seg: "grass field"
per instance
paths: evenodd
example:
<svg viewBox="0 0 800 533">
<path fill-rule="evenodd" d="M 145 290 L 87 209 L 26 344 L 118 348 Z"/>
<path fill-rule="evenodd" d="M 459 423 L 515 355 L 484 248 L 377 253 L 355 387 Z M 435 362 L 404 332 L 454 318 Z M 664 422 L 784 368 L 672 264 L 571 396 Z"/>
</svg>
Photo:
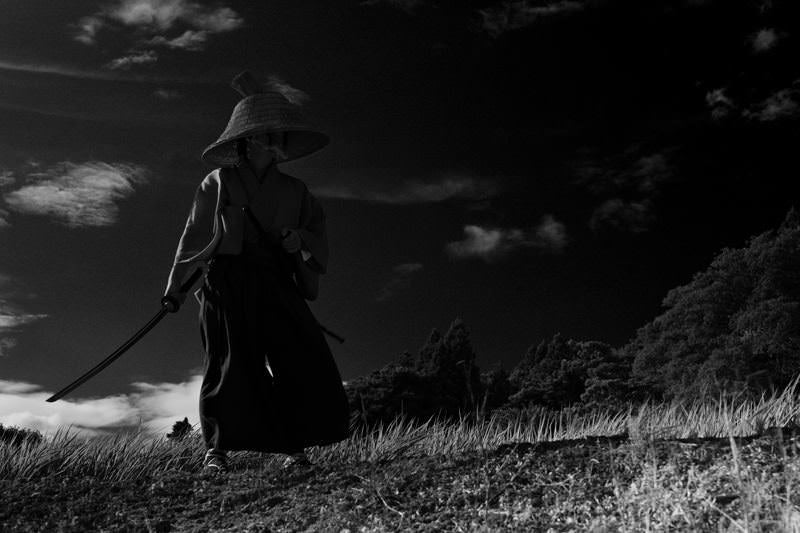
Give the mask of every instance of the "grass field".
<svg viewBox="0 0 800 533">
<path fill-rule="evenodd" d="M 232 455 L 232 470 L 226 475 L 204 473 L 200 467 L 204 450 L 197 431 L 178 442 L 137 432 L 90 439 L 62 431 L 35 445 L 0 444 L 0 531 L 344 531 L 550 531 L 800 531 L 800 432 L 794 433 L 800 409 L 796 381 L 783 392 L 759 400 L 719 401 L 693 405 L 651 404 L 632 406 L 623 413 L 601 412 L 578 416 L 571 409 L 558 412 L 539 411 L 513 417 L 420 423 L 402 420 L 371 431 L 357 430 L 351 438 L 333 446 L 308 450 L 314 466 L 282 470 L 280 456 L 241 452 Z"/>
</svg>

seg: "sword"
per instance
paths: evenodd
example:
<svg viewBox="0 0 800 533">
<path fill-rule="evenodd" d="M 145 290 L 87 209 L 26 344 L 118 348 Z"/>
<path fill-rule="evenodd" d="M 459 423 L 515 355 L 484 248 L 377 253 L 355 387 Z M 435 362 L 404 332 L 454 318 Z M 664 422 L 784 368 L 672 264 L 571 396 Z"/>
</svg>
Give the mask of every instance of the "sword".
<svg viewBox="0 0 800 533">
<path fill-rule="evenodd" d="M 161 308 L 157 314 L 152 318 L 139 330 L 135 334 L 101 362 L 67 386 L 56 393 L 46 400 L 48 402 L 55 402 L 84 383 L 104 369 L 121 356 L 137 342 L 148 332 L 169 312 L 176 312 L 180 306 L 179 302 L 174 298 L 170 296 L 164 296 L 161 300 Z M 198 268 L 187 281 L 182 284 L 179 292 L 184 293 L 188 291 L 200 277 L 203 273 L 203 268 Z"/>
</svg>

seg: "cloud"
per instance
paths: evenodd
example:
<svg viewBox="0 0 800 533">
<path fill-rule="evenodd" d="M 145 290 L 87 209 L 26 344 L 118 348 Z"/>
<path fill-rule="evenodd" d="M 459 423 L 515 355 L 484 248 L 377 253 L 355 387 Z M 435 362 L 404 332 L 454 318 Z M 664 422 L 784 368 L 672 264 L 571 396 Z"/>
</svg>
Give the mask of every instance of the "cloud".
<svg viewBox="0 0 800 533">
<path fill-rule="evenodd" d="M 743 117 L 764 122 L 797 116 L 800 112 L 800 104 L 797 103 L 800 98 L 800 90 L 793 88 L 787 88 L 775 92 L 763 101 L 742 112 Z"/>
<path fill-rule="evenodd" d="M 86 45 L 94 45 L 96 42 L 96 37 L 99 30 L 103 28 L 105 24 L 103 20 L 95 16 L 88 16 L 80 19 L 75 26 L 76 32 L 74 35 L 74 39 Z"/>
<path fill-rule="evenodd" d="M 590 218 L 589 226 L 593 231 L 598 232 L 606 228 L 610 228 L 633 233 L 642 233 L 648 230 L 656 218 L 653 212 L 653 206 L 651 200 L 635 201 L 625 201 L 619 198 L 613 198 L 606 201 L 595 209 Z"/>
<path fill-rule="evenodd" d="M 730 115 L 735 109 L 735 104 L 726 94 L 724 88 L 719 88 L 707 92 L 705 98 L 707 104 L 711 110 L 712 119 L 718 120 L 722 119 Z"/>
<path fill-rule="evenodd" d="M 169 48 L 186 50 L 191 51 L 200 51 L 204 49 L 209 35 L 207 31 L 203 30 L 196 31 L 194 30 L 186 30 L 183 34 L 172 39 L 168 39 L 162 36 L 157 36 L 147 41 L 147 44 L 157 46 L 165 46 Z"/>
<path fill-rule="evenodd" d="M 777 32 L 773 29 L 769 28 L 770 29 L 762 29 L 751 36 L 751 42 L 754 52 L 759 53 L 768 51 L 774 47 L 779 39 Z"/>
<path fill-rule="evenodd" d="M 178 99 L 182 97 L 182 95 L 179 91 L 175 90 L 171 90 L 162 88 L 159 88 L 153 92 L 153 96 L 160 99 L 168 101 Z"/>
<path fill-rule="evenodd" d="M 186 417 L 197 422 L 197 401 L 202 380 L 202 375 L 194 375 L 186 381 L 179 383 L 133 383 L 134 393 L 91 399 L 75 400 L 68 398 L 52 403 L 44 401 L 53 394 L 32 383 L 18 381 L 0 380 L 0 423 L 7 426 L 16 426 L 51 433 L 71 425 L 77 432 L 88 435 L 103 434 L 120 427 L 142 424 L 145 431 L 158 434 L 167 432 L 175 421 Z"/>
<path fill-rule="evenodd" d="M 292 86 L 276 75 L 269 76 L 266 84 L 266 88 L 270 89 L 282 95 L 290 102 L 296 105 L 302 106 L 310 99 L 308 94 L 303 91 Z"/>
<path fill-rule="evenodd" d="M 494 228 L 471 225 L 464 226 L 464 239 L 445 244 L 445 252 L 453 258 L 459 259 L 470 258 L 480 258 L 489 263 L 505 258 L 513 252 L 526 248 L 533 248 L 557 253 L 563 251 L 568 242 L 567 234 L 565 225 L 549 214 L 544 216 L 538 226 L 531 231 L 526 231 L 516 228 Z"/>
<path fill-rule="evenodd" d="M 410 286 L 410 281 L 412 276 L 423 269 L 422 263 L 403 263 L 392 268 L 393 276 L 387 284 L 379 290 L 376 296 L 376 301 L 381 302 L 388 300 L 398 291 L 406 288 Z"/>
<path fill-rule="evenodd" d="M 675 148 L 669 148 L 643 155 L 638 146 L 633 146 L 620 156 L 579 168 L 580 182 L 586 184 L 591 192 L 603 198 L 598 206 L 593 209 L 589 221 L 589 227 L 596 232 L 606 229 L 639 233 L 646 232 L 655 221 L 655 202 L 660 195 L 664 185 L 675 179 L 675 171 L 669 157 Z"/>
<path fill-rule="evenodd" d="M 14 282 L 10 276 L 0 274 L 0 357 L 7 356 L 11 350 L 18 344 L 14 336 L 24 326 L 47 317 L 49 315 L 29 313 L 25 311 L 12 301 L 17 293 Z"/>
<path fill-rule="evenodd" d="M 2 208 L 0 208 L 0 228 L 10 227 L 10 223 L 8 221 L 9 212 L 6 210 Z"/>
<path fill-rule="evenodd" d="M 109 69 L 114 70 L 126 70 L 135 65 L 140 65 L 157 62 L 158 56 L 156 52 L 151 50 L 144 50 L 146 51 L 135 52 L 128 55 L 116 58 L 111 61 L 104 66 Z"/>
<path fill-rule="evenodd" d="M 125 163 L 108 163 L 91 161 L 79 164 L 68 162 L 59 163 L 41 171 L 28 174 L 25 185 L 4 195 L 7 207 L 19 213 L 50 216 L 60 223 L 72 228 L 110 225 L 116 222 L 118 211 L 117 202 L 126 198 L 134 193 L 134 186 L 140 185 L 146 182 L 146 170 L 142 167 Z"/>
<path fill-rule="evenodd" d="M 529 0 L 512 0 L 484 9 L 479 9 L 478 13 L 482 19 L 481 28 L 491 36 L 496 37 L 504 33 L 529 26 L 540 18 L 574 12 L 581 10 L 586 6 L 583 2 L 571 0 L 562 0 L 543 4 Z"/>
<path fill-rule="evenodd" d="M 160 46 L 188 51 L 199 51 L 205 49 L 210 35 L 233 31 L 241 27 L 244 22 L 240 15 L 231 8 L 220 5 L 209 7 L 190 0 L 119 0 L 102 7 L 93 15 L 83 18 L 75 25 L 76 31 L 74 38 L 83 44 L 96 45 L 98 29 L 111 26 L 133 28 L 137 36 L 136 47 L 146 52 L 152 52 L 151 47 Z M 164 34 L 176 29 L 178 34 Z"/>
<path fill-rule="evenodd" d="M 413 180 L 403 182 L 400 186 L 387 190 L 377 189 L 378 184 L 356 188 L 344 185 L 323 186 L 315 188 L 315 195 L 322 197 L 363 201 L 372 203 L 401 204 L 434 203 L 452 199 L 462 199 L 479 200 L 496 195 L 499 187 L 492 181 L 465 177 L 448 177 L 434 182 L 425 182 Z"/>
</svg>

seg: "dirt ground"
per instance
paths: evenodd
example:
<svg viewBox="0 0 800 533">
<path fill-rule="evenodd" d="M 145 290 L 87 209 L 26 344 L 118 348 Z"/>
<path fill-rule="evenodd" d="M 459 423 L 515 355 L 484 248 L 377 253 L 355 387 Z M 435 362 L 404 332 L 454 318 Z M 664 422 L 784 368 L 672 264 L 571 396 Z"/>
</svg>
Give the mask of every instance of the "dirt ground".
<svg viewBox="0 0 800 533">
<path fill-rule="evenodd" d="M 90 477 L 21 482 L 0 481 L 0 531 L 339 531 L 608 531 L 609 517 L 624 518 L 619 499 L 620 491 L 642 476 L 645 465 L 667 465 L 678 474 L 730 461 L 730 440 L 714 439 L 633 443 L 622 437 L 535 444 L 503 445 L 496 449 L 445 456 L 410 457 L 387 462 L 297 467 L 293 469 L 265 468 L 259 455 L 238 456 L 228 474 L 177 471 L 155 474 L 149 480 L 131 483 L 101 481 Z M 768 470 L 783 453 L 773 437 L 741 440 L 743 458 L 751 450 L 766 458 L 764 468 Z M 723 483 L 714 497 L 721 510 L 736 503 L 737 493 Z M 709 527 L 716 518 L 709 515 Z"/>
</svg>

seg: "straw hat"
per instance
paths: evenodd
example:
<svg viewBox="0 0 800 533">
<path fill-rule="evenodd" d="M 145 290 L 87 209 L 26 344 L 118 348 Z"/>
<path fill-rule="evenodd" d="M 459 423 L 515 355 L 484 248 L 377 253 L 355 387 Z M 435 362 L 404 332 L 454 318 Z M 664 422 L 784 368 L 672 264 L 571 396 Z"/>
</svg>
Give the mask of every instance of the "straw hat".
<svg viewBox="0 0 800 533">
<path fill-rule="evenodd" d="M 237 140 L 261 133 L 286 132 L 286 139 L 284 150 L 287 156 L 284 161 L 295 159 L 312 153 L 322 148 L 330 142 L 328 136 L 318 131 L 305 120 L 298 106 L 276 89 L 265 89 L 246 71 L 236 76 L 231 84 L 244 98 L 235 106 L 227 126 L 219 138 L 205 149 L 201 157 L 203 161 L 215 167 L 234 166 L 240 161 L 237 151 Z"/>
</svg>

